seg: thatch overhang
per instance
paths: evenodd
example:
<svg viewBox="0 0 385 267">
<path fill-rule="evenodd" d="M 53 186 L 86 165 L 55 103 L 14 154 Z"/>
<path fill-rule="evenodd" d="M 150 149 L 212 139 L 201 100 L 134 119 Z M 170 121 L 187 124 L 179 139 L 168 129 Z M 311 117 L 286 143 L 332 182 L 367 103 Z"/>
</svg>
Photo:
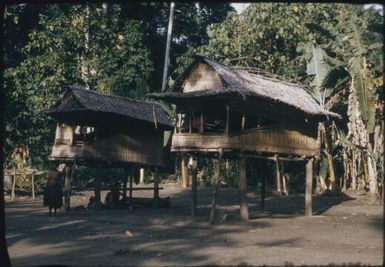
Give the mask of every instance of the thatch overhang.
<svg viewBox="0 0 385 267">
<path fill-rule="evenodd" d="M 328 117 L 341 118 L 338 114 L 324 110 L 306 90 L 302 85 L 287 82 L 261 75 L 253 74 L 227 66 L 201 55 L 191 55 L 195 60 L 176 81 L 170 92 L 154 93 L 149 96 L 177 104 L 191 101 L 206 100 L 218 98 L 223 98 L 238 99 L 250 102 L 257 100 L 272 104 L 272 108 L 279 107 L 285 109 L 298 111 L 301 114 L 324 120 Z M 222 88 L 211 88 L 211 90 L 201 90 L 190 92 L 182 92 L 184 81 L 194 67 L 200 63 L 206 64 L 210 67 L 217 73 L 222 83 Z"/>
<path fill-rule="evenodd" d="M 161 105 L 155 103 L 151 103 L 143 101 L 134 100 L 122 97 L 103 94 L 92 90 L 87 90 L 77 86 L 70 86 L 54 107 L 46 112 L 47 115 L 64 122 L 78 122 L 92 124 L 113 124 L 125 122 L 135 124 L 133 125 L 141 124 L 150 127 L 154 127 L 156 121 L 156 125 L 159 129 L 168 130 L 174 128 Z"/>
</svg>

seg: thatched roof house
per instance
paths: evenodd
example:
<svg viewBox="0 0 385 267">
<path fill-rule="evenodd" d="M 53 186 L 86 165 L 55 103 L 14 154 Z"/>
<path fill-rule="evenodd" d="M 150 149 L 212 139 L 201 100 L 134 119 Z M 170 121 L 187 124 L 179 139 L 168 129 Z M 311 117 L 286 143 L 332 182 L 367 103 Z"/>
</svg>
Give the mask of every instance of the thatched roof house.
<svg viewBox="0 0 385 267">
<path fill-rule="evenodd" d="M 163 165 L 163 131 L 172 129 L 172 125 L 165 112 L 159 104 L 129 99 L 122 97 L 107 95 L 73 86 L 68 88 L 62 97 L 55 106 L 46 113 L 58 121 L 54 145 L 50 159 L 56 161 L 72 161 L 92 163 L 106 162 L 123 165 L 134 164 L 141 166 Z"/>
<path fill-rule="evenodd" d="M 118 96 L 102 94 L 96 91 L 84 89 L 78 86 L 71 86 L 66 91 L 55 107 L 46 112 L 49 115 L 59 120 L 72 121 L 82 121 L 88 123 L 98 123 L 105 117 L 116 119 L 149 125 L 151 127 L 155 126 L 161 129 L 171 129 L 173 126 L 160 104 L 130 99 Z"/>
<path fill-rule="evenodd" d="M 275 106 L 291 110 L 295 109 L 305 114 L 302 115 L 340 117 L 339 115 L 331 112 L 325 111 L 306 90 L 303 85 L 296 84 L 260 75 L 248 73 L 220 63 L 201 55 L 193 55 L 194 61 L 183 73 L 176 81 L 170 92 L 152 94 L 153 97 L 176 103 L 181 102 L 185 99 L 205 99 L 222 97 L 226 96 L 237 97 L 244 99 L 251 98 L 257 98 Z M 206 78 L 208 73 L 212 74 L 209 80 Z M 191 72 L 195 75 L 193 78 Z"/>
<path fill-rule="evenodd" d="M 260 75 L 248 73 L 220 63 L 200 55 L 193 55 L 194 61 L 177 80 L 170 92 L 152 94 L 153 98 L 161 99 L 176 104 L 179 115 L 179 120 L 172 147 L 173 151 L 196 151 L 215 152 L 219 149 L 265 153 L 272 155 L 277 154 L 300 156 L 310 156 L 318 153 L 317 128 L 318 122 L 331 118 L 339 118 L 339 115 L 331 112 L 325 111 L 306 90 L 303 86 Z"/>
<path fill-rule="evenodd" d="M 172 151 L 180 152 L 182 157 L 181 169 L 184 170 L 183 155 L 189 154 L 195 157 L 202 155 L 218 156 L 218 163 L 224 157 L 239 157 L 239 165 L 240 214 L 243 219 L 248 219 L 246 169 L 246 159 L 250 157 L 274 160 L 279 169 L 278 160 L 308 160 L 306 171 L 306 214 L 311 214 L 312 174 L 312 158 L 320 153 L 320 143 L 317 139 L 318 135 L 318 123 L 331 118 L 339 118 L 338 114 L 326 111 L 313 99 L 303 86 L 260 75 L 248 73 L 222 64 L 201 55 L 193 55 L 194 60 L 177 80 L 170 92 L 152 94 L 153 98 L 161 99 L 176 104 L 177 122 L 172 140 Z M 196 205 L 196 192 L 193 198 L 192 214 L 195 215 Z M 196 174 L 192 181 L 193 193 L 196 191 Z M 215 203 L 209 219 L 213 222 Z M 277 189 L 281 178 L 277 170 Z M 264 202 L 264 193 L 262 193 L 261 206 Z M 261 193 L 265 190 L 262 185 Z"/>
</svg>

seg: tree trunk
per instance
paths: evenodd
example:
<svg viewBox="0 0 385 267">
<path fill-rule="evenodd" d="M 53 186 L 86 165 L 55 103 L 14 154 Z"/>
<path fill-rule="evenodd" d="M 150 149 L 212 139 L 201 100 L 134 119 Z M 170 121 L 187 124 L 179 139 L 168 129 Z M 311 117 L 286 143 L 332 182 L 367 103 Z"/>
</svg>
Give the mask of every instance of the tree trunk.
<svg viewBox="0 0 385 267">
<path fill-rule="evenodd" d="M 329 134 L 327 130 L 327 126 L 322 122 L 320 124 L 321 132 L 323 136 L 322 140 L 324 141 L 326 156 L 327 156 L 329 175 L 329 190 L 333 191 L 335 188 L 335 179 L 336 181 L 334 169 L 334 164 L 330 149 L 329 140 Z"/>
</svg>

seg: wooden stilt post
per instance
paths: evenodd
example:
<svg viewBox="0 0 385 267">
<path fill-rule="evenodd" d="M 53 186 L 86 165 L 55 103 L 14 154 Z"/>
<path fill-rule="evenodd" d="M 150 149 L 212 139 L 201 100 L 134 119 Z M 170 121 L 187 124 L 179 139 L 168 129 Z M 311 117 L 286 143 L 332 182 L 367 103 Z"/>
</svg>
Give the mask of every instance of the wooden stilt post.
<svg viewBox="0 0 385 267">
<path fill-rule="evenodd" d="M 276 188 L 277 186 L 276 190 L 278 195 L 281 195 L 281 176 L 279 162 L 278 156 L 275 156 L 276 172 Z"/>
<path fill-rule="evenodd" d="M 265 197 L 266 183 L 266 179 L 265 175 L 262 175 L 261 190 L 261 200 L 260 198 L 261 211 L 264 212 L 265 204 Z"/>
<path fill-rule="evenodd" d="M 188 172 L 187 161 L 186 157 L 184 153 L 181 153 L 181 170 L 182 182 L 182 186 L 183 188 L 187 188 L 189 185 L 189 176 Z"/>
<path fill-rule="evenodd" d="M 230 109 L 229 105 L 226 105 L 226 123 L 225 134 L 229 134 L 230 130 Z"/>
<path fill-rule="evenodd" d="M 192 196 L 191 215 L 191 216 L 195 217 L 197 214 L 197 161 L 193 158 L 192 162 L 191 171 L 192 182 L 191 184 Z"/>
<path fill-rule="evenodd" d="M 245 119 L 245 113 L 243 113 L 241 124 L 241 130 L 244 131 L 245 127 L 245 121 L 246 117 Z"/>
<path fill-rule="evenodd" d="M 32 198 L 35 199 L 35 187 L 34 182 L 35 178 L 34 180 L 35 174 L 36 173 L 32 172 L 32 178 L 31 176 L 32 180 L 31 182 L 32 188 Z"/>
<path fill-rule="evenodd" d="M 247 221 L 249 218 L 248 210 L 247 191 L 246 167 L 247 159 L 245 155 L 241 154 L 239 158 L 239 185 L 240 205 L 240 213 L 241 219 Z"/>
<path fill-rule="evenodd" d="M 305 216 L 312 216 L 312 193 L 313 173 L 313 159 L 309 159 L 306 165 L 306 183 L 305 202 Z"/>
<path fill-rule="evenodd" d="M 213 192 L 211 207 L 209 218 L 210 224 L 214 224 L 215 220 L 215 213 L 217 197 L 220 185 L 220 173 L 223 155 L 223 149 L 221 149 L 220 151 L 219 149 L 218 161 L 217 165 L 214 166 L 214 176 L 215 188 Z"/>
<path fill-rule="evenodd" d="M 70 207 L 71 190 L 72 186 L 73 174 L 73 168 L 72 168 L 68 165 L 66 165 L 65 170 L 65 174 L 64 189 L 65 209 L 68 214 Z"/>
<path fill-rule="evenodd" d="M 101 169 L 99 164 L 98 168 L 98 172 L 95 178 L 95 182 L 94 191 L 95 195 L 96 207 L 98 208 L 100 207 L 101 199 L 101 188 L 100 190 L 101 182 L 101 178 L 100 180 L 101 173 L 100 171 Z"/>
<path fill-rule="evenodd" d="M 127 166 L 125 167 L 124 168 L 123 188 L 123 191 L 122 189 L 124 203 L 126 204 L 127 198 L 127 186 L 128 174 L 129 176 L 128 171 L 128 166 Z"/>
<path fill-rule="evenodd" d="M 158 209 L 160 207 L 159 190 L 159 172 L 158 168 L 155 168 L 154 171 L 153 176 L 154 174 L 154 194 L 153 207 Z"/>
<path fill-rule="evenodd" d="M 140 184 L 144 184 L 144 179 L 145 173 L 144 168 L 140 168 Z"/>
<path fill-rule="evenodd" d="M 200 122 L 199 133 L 204 133 L 204 117 L 203 113 L 201 113 L 200 118 Z"/>
<path fill-rule="evenodd" d="M 14 172 L 12 184 L 12 188 L 11 197 L 12 201 L 15 197 L 15 190 L 16 182 L 16 178 L 17 172 L 16 174 L 16 169 L 15 166 L 13 172 L 14 170 Z"/>
<path fill-rule="evenodd" d="M 283 193 L 286 197 L 288 195 L 287 182 L 286 177 L 284 171 L 284 164 L 282 160 L 280 163 L 281 168 L 282 184 L 283 189 Z"/>
<path fill-rule="evenodd" d="M 129 182 L 130 186 L 129 191 L 129 203 L 130 207 L 133 207 L 132 199 L 133 195 L 133 173 L 131 173 L 133 172 L 129 173 Z"/>
</svg>

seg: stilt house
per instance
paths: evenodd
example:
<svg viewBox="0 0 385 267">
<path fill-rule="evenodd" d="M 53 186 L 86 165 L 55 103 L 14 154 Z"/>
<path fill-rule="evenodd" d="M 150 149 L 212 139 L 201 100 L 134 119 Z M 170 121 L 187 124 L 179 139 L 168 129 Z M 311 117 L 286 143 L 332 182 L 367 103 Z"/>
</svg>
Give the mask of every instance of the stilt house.
<svg viewBox="0 0 385 267">
<path fill-rule="evenodd" d="M 318 123 L 325 120 L 329 117 L 340 117 L 337 114 L 325 111 L 307 92 L 303 86 L 260 75 L 248 73 L 222 64 L 201 55 L 193 55 L 194 61 L 176 81 L 170 92 L 159 93 L 151 95 L 155 98 L 167 101 L 175 104 L 177 109 L 177 121 L 172 140 L 172 151 L 200 155 L 216 155 L 221 152 L 224 157 L 262 157 L 270 159 L 279 157 L 285 159 L 310 159 L 319 153 L 320 145 L 317 139 Z M 243 180 L 240 176 L 240 187 Z"/>
<path fill-rule="evenodd" d="M 92 90 L 87 90 L 77 87 L 70 87 L 64 94 L 62 98 L 55 107 L 46 113 L 58 121 L 53 148 L 49 159 L 55 161 L 68 162 L 88 162 L 111 163 L 123 165 L 128 164 L 134 164 L 142 166 L 163 166 L 163 132 L 173 128 L 164 111 L 159 104 L 144 102 L 121 97 L 102 94 Z"/>
<path fill-rule="evenodd" d="M 163 165 L 163 152 L 164 132 L 173 128 L 165 112 L 159 104 L 139 101 L 121 97 L 102 94 L 92 90 L 87 90 L 73 86 L 68 88 L 56 106 L 46 113 L 58 121 L 53 148 L 48 160 L 71 165 L 75 163 L 98 167 L 106 166 L 123 167 L 126 171 L 123 188 L 123 196 L 126 197 L 128 166 L 135 166 L 152 168 L 156 171 L 158 167 Z M 96 201 L 100 203 L 100 181 L 97 177 L 95 188 Z M 154 197 L 157 202 L 159 195 L 158 188 L 158 176 L 154 180 Z M 130 201 L 132 198 L 132 175 L 130 181 Z M 66 181 L 70 191 L 71 183 L 67 183 L 67 174 Z"/>
</svg>

